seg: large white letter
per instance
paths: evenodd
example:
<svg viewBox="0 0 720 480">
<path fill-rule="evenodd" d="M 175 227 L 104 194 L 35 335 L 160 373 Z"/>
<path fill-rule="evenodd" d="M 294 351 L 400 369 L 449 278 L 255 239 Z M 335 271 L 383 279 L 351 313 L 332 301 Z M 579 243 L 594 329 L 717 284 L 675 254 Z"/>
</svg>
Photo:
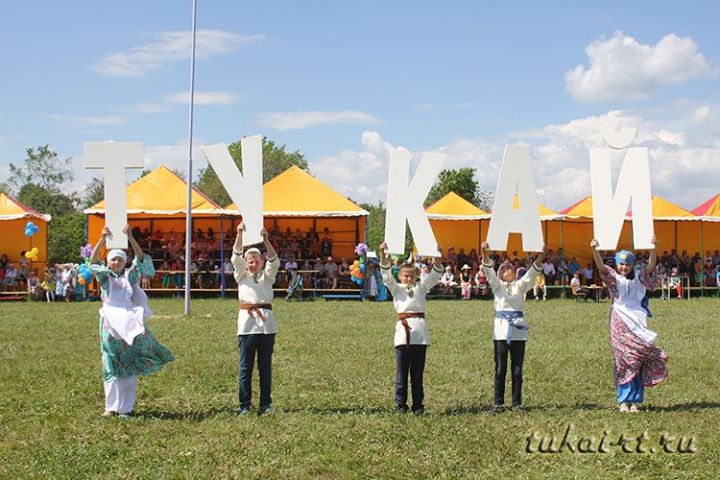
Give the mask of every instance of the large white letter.
<svg viewBox="0 0 720 480">
<path fill-rule="evenodd" d="M 594 236 L 599 241 L 599 249 L 611 250 L 616 248 L 629 203 L 631 202 L 634 248 L 641 249 L 654 248 L 650 241 L 653 234 L 652 205 L 649 169 L 649 157 L 647 148 L 642 148 L 628 148 L 622 165 L 614 196 L 612 189 L 612 179 L 611 150 L 607 148 L 592 148 L 590 152 Z M 635 137 L 635 129 L 625 129 L 620 137 L 610 138 L 609 133 L 604 133 L 606 143 L 612 148 L 619 150 L 627 147 Z"/>
<path fill-rule="evenodd" d="M 410 152 L 405 149 L 394 149 L 390 152 L 385 235 L 389 253 L 398 254 L 404 253 L 404 249 L 406 221 L 410 228 L 413 239 L 419 255 L 435 257 L 439 255 L 436 241 L 426 214 L 423 208 L 423 203 L 441 170 L 445 155 L 437 153 L 424 153 L 413 179 L 409 183 Z"/>
<path fill-rule="evenodd" d="M 250 245 L 262 242 L 260 232 L 263 227 L 263 201 L 262 178 L 263 165 L 262 158 L 262 135 L 241 138 L 242 160 L 242 167 L 243 173 L 241 174 L 224 144 L 219 144 L 202 147 L 202 151 L 215 171 L 219 179 L 238 209 L 242 214 L 246 229 L 243 239 L 244 245 Z"/>
<path fill-rule="evenodd" d="M 128 248 L 127 236 L 122 231 L 127 223 L 127 202 L 126 195 L 127 187 L 125 179 L 126 173 L 126 168 L 144 168 L 143 142 L 84 142 L 84 167 L 90 169 L 97 168 L 104 169 L 104 184 L 105 222 L 112 233 L 111 237 L 107 239 L 107 248 Z"/>
<path fill-rule="evenodd" d="M 520 146 L 508 145 L 505 149 L 498 182 L 487 239 L 491 250 L 506 250 L 509 233 L 513 232 L 522 233 L 523 251 L 542 251 L 544 242 L 542 234 L 534 175 L 532 165 L 531 150 L 529 146 Z M 513 202 L 516 193 L 518 197 L 518 209 L 513 209 Z"/>
</svg>

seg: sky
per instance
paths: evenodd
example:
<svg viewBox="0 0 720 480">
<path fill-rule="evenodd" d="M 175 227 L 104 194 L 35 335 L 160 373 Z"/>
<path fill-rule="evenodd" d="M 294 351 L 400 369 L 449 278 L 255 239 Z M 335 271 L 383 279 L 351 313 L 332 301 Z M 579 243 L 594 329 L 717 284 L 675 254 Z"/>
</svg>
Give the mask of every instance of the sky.
<svg viewBox="0 0 720 480">
<path fill-rule="evenodd" d="M 231 143 L 244 136 L 260 134 L 305 155 L 313 175 L 357 202 L 385 201 L 389 149 L 405 147 L 418 158 L 426 151 L 444 151 L 446 168 L 474 167 L 481 189 L 494 191 L 505 145 L 530 144 L 540 201 L 557 211 L 590 194 L 589 148 L 602 146 L 601 130 L 635 126 L 639 132 L 633 146 L 649 148 L 652 192 L 691 210 L 720 190 L 720 3 L 703 1 L 444 1 L 242 1 L 198 0 L 198 55 L 196 63 L 193 175 L 208 164 L 200 150 L 202 144 Z M 79 190 L 98 172 L 82 166 L 83 141 L 143 141 L 147 169 L 163 164 L 184 172 L 187 158 L 191 0 L 101 2 L 82 0 L 63 2 L 41 0 L 4 4 L 0 46 L 0 182 L 7 179 L 9 163 L 22 164 L 27 148 L 48 144 L 63 158 L 72 157 L 75 179 L 72 188 Z"/>
</svg>

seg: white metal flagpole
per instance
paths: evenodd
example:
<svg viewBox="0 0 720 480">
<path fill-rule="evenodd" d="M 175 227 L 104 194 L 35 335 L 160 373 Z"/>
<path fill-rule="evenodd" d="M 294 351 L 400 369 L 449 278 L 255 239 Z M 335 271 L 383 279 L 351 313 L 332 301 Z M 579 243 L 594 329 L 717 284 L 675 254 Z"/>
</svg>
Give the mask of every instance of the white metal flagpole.
<svg viewBox="0 0 720 480">
<path fill-rule="evenodd" d="M 184 311 L 185 315 L 190 315 L 191 270 L 190 272 L 191 258 L 192 218 L 192 152 L 193 130 L 194 96 L 195 70 L 196 34 L 196 14 L 197 0 L 193 0 L 192 15 L 192 39 L 191 46 L 190 79 L 189 116 L 188 151 L 187 170 L 186 174 L 187 180 L 186 228 L 185 243 L 185 302 Z"/>
</svg>

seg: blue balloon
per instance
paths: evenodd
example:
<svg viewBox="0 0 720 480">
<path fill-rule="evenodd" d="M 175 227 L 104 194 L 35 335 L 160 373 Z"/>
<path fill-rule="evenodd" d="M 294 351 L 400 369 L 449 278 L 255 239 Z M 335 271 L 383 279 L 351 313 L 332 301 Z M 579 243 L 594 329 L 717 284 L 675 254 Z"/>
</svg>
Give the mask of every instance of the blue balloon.
<svg viewBox="0 0 720 480">
<path fill-rule="evenodd" d="M 39 231 L 39 227 L 38 227 L 31 221 L 30 221 L 26 224 L 24 232 L 25 236 L 31 237 L 32 236 Z"/>
<path fill-rule="evenodd" d="M 365 272 L 366 268 L 365 264 L 363 263 L 364 264 L 360 264 L 360 270 L 363 274 Z"/>
</svg>

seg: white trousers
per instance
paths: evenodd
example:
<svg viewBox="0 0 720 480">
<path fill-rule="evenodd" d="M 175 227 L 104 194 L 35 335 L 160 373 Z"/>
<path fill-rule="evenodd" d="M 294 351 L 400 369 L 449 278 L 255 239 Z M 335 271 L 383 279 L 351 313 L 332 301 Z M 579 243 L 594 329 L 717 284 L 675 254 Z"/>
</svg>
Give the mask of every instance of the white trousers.
<svg viewBox="0 0 720 480">
<path fill-rule="evenodd" d="M 104 382 L 105 400 L 105 410 L 115 412 L 119 414 L 125 414 L 129 413 L 133 410 L 136 399 L 137 376 L 131 376 L 129 377 L 117 377 L 115 381 Z"/>
</svg>

